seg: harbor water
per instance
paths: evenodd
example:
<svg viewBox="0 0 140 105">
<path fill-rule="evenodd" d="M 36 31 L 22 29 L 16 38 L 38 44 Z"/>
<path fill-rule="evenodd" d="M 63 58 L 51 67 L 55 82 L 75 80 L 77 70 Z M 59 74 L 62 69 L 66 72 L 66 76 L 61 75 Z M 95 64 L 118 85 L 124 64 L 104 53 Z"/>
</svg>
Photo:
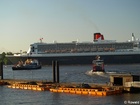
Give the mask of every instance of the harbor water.
<svg viewBox="0 0 140 105">
<path fill-rule="evenodd" d="M 0 104 L 3 105 L 103 105 L 131 105 L 135 104 L 136 105 L 140 105 L 140 93 L 126 93 L 117 95 L 105 96 L 100 96 L 82 95 L 63 93 L 54 93 L 47 91 L 41 91 L 25 90 L 17 89 L 7 88 L 7 86 L 0 86 Z M 109 74 L 114 73 L 123 73 L 121 72 L 128 73 L 136 74 L 140 75 L 140 64 L 133 64 L 129 65 L 125 64 L 127 65 L 105 65 L 106 74 L 91 74 L 90 71 L 92 69 L 92 65 L 77 65 L 61 66 L 60 64 L 60 82 L 77 82 L 82 84 L 83 83 L 105 83 L 109 82 Z M 8 66 L 4 66 L 3 71 L 4 69 L 4 79 L 18 79 L 33 80 L 52 81 L 52 66 L 43 66 L 42 69 L 38 70 L 31 70 L 13 71 L 11 67 L 13 66 L 9 65 Z"/>
</svg>

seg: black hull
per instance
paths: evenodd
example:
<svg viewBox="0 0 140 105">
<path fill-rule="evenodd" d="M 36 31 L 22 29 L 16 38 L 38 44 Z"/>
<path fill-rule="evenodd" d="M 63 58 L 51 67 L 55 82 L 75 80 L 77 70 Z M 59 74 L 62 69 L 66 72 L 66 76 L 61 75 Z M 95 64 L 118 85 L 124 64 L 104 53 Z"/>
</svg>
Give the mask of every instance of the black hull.
<svg viewBox="0 0 140 105">
<path fill-rule="evenodd" d="M 41 65 L 37 65 L 39 66 L 31 67 L 24 67 L 26 66 L 20 67 L 12 67 L 12 70 L 36 70 L 41 69 Z"/>
<path fill-rule="evenodd" d="M 92 64 L 93 59 L 95 59 L 96 55 L 91 56 L 91 55 L 89 56 L 64 56 L 54 57 L 56 56 L 49 57 L 41 56 L 43 57 L 33 56 L 32 57 L 30 56 L 31 57 L 25 56 L 12 56 L 7 58 L 13 63 L 11 64 L 16 64 L 19 60 L 23 60 L 24 61 L 28 58 L 34 58 L 38 60 L 40 62 L 41 62 L 42 65 L 51 65 L 52 63 L 52 61 L 59 61 L 60 64 L 65 65 L 81 64 Z M 128 55 L 124 54 L 126 55 L 100 55 L 100 56 L 104 61 L 105 64 L 127 64 L 140 63 L 140 54 L 129 54 L 131 55 L 127 54 Z"/>
<path fill-rule="evenodd" d="M 94 73 L 105 73 L 105 71 L 91 71 Z"/>
<path fill-rule="evenodd" d="M 99 69 L 95 70 L 91 71 L 93 72 L 105 72 L 105 70 Z"/>
<path fill-rule="evenodd" d="M 34 58 L 41 62 L 42 65 L 51 65 L 52 63 L 52 61 L 56 61 L 56 60 L 60 62 L 60 64 L 68 65 L 71 64 L 71 65 L 76 64 L 91 64 L 93 60 L 93 58 L 94 60 L 96 56 L 74 56 L 58 57 L 35 57 L 37 56 L 28 57 L 26 56 L 22 57 L 16 56 L 18 57 L 8 57 L 8 59 L 13 63 L 11 64 L 16 64 L 19 60 L 23 60 L 24 61 L 28 58 Z M 139 54 L 137 55 L 104 55 L 100 56 L 104 61 L 105 64 L 129 64 L 136 63 L 140 63 L 140 56 Z"/>
</svg>

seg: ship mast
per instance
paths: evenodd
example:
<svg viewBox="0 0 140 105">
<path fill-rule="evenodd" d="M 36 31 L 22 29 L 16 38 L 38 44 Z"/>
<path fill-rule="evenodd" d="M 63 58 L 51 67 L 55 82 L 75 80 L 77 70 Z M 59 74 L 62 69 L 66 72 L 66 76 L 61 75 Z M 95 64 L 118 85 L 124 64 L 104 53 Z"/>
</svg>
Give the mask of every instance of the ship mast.
<svg viewBox="0 0 140 105">
<path fill-rule="evenodd" d="M 41 44 L 43 42 L 43 38 L 42 38 L 39 39 Z"/>
</svg>

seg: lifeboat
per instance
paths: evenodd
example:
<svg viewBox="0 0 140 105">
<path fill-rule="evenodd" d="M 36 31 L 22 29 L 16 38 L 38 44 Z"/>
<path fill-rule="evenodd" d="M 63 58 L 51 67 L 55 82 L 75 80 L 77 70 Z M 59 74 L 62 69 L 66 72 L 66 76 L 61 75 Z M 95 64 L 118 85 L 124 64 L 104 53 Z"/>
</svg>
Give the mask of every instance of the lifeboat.
<svg viewBox="0 0 140 105">
<path fill-rule="evenodd" d="M 98 50 L 95 48 L 91 48 L 92 53 L 93 52 L 96 52 Z"/>
</svg>

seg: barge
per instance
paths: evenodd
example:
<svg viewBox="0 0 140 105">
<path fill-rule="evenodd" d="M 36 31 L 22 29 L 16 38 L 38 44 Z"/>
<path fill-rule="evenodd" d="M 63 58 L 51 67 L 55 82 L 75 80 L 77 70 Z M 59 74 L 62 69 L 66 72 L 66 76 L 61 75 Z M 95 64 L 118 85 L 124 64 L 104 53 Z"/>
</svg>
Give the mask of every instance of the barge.
<svg viewBox="0 0 140 105">
<path fill-rule="evenodd" d="M 116 89 L 104 88 L 106 89 L 101 88 L 103 89 L 95 89 L 91 88 L 93 89 L 79 88 L 61 88 L 53 89 L 53 88 L 49 90 L 52 92 L 61 92 L 62 94 L 62 92 L 66 93 L 79 94 L 89 95 L 100 96 L 114 95 L 122 93 L 122 90 L 118 89 L 114 90 Z"/>
</svg>

